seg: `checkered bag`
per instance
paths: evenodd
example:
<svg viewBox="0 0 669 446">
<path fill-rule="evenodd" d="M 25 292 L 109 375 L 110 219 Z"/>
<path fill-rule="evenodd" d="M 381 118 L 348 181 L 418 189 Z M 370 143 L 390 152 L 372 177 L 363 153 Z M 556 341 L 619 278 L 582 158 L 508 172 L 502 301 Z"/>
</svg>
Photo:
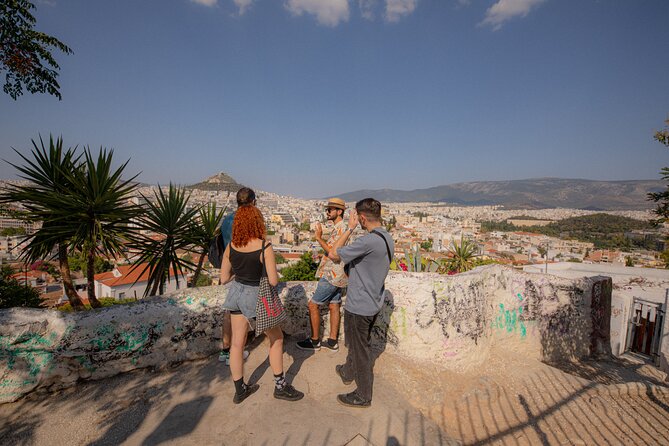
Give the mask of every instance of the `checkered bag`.
<svg viewBox="0 0 669 446">
<path fill-rule="evenodd" d="M 287 318 L 287 314 L 279 297 L 275 287 L 270 284 L 267 275 L 264 252 L 265 250 L 265 244 L 263 240 L 262 250 L 263 268 L 259 286 L 258 297 L 256 303 L 256 319 L 255 334 L 259 335 L 269 329 L 281 324 Z"/>
</svg>

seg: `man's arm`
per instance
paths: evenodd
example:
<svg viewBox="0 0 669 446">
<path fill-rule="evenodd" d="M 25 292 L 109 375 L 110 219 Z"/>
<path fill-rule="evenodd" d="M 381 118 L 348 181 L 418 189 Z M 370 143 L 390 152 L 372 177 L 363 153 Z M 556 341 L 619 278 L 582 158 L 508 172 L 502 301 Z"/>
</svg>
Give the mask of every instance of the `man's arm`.
<svg viewBox="0 0 669 446">
<path fill-rule="evenodd" d="M 321 247 L 324 251 L 326 255 L 328 254 L 331 248 L 327 243 L 322 237 L 322 233 L 323 231 L 321 223 L 317 223 L 315 230 L 315 237 Z"/>
<path fill-rule="evenodd" d="M 349 217 L 348 228 L 344 232 L 336 241 L 328 253 L 328 258 L 335 262 L 340 262 L 341 259 L 337 252 L 338 249 L 345 245 L 348 240 L 358 224 L 357 213 L 355 210 L 351 210 Z"/>
</svg>

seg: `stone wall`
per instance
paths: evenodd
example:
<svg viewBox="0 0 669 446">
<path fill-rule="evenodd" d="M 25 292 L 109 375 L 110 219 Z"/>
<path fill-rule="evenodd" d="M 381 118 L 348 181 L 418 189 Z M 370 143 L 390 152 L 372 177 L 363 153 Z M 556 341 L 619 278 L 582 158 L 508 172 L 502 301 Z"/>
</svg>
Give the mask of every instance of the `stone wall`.
<svg viewBox="0 0 669 446">
<path fill-rule="evenodd" d="M 391 273 L 386 282 L 385 305 L 376 322 L 373 333 L 373 344 L 377 351 L 389 350 L 421 361 L 429 361 L 454 370 L 463 370 L 481 364 L 493 348 L 521 350 L 534 357 L 549 361 L 578 359 L 588 354 L 607 354 L 611 296 L 610 279 L 601 277 L 574 280 L 528 274 L 499 266 L 487 266 L 468 273 L 452 276 L 421 273 Z M 52 310 L 17 309 L 0 310 L 0 402 L 11 402 L 36 389 L 51 390 L 69 386 L 83 379 L 99 379 L 134 369 L 149 367 L 162 368 L 182 361 L 206 357 L 218 351 L 220 344 L 222 311 L 227 286 L 183 290 L 166 296 L 143 300 L 129 306 L 118 306 L 81 313 L 63 313 Z M 316 282 L 280 284 L 279 291 L 290 317 L 283 329 L 289 335 L 303 336 L 308 332 L 307 299 L 315 290 Z"/>
</svg>

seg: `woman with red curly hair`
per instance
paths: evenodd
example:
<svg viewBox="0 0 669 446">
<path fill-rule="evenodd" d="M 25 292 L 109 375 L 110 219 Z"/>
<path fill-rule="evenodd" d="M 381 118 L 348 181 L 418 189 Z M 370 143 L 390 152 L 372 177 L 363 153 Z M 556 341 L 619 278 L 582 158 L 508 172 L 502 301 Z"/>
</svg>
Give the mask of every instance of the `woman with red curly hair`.
<svg viewBox="0 0 669 446">
<path fill-rule="evenodd" d="M 252 203 L 238 208 L 233 221 L 231 241 L 226 248 L 221 267 L 221 283 L 225 284 L 232 281 L 223 307 L 231 312 L 232 338 L 230 349 L 230 370 L 235 386 L 234 404 L 239 404 L 259 389 L 259 385 L 243 383 L 243 351 L 245 344 L 250 320 L 254 320 L 256 316 L 255 310 L 260 280 L 264 267 L 271 285 L 276 286 L 278 282 L 274 251 L 270 243 L 265 242 L 265 224 L 261 212 Z M 265 332 L 270 342 L 269 353 L 269 362 L 274 375 L 275 386 L 274 398 L 292 401 L 296 401 L 305 396 L 285 381 L 283 369 L 283 334 L 280 327 L 277 326 Z M 265 265 L 263 265 L 262 254 L 263 250 Z"/>
</svg>

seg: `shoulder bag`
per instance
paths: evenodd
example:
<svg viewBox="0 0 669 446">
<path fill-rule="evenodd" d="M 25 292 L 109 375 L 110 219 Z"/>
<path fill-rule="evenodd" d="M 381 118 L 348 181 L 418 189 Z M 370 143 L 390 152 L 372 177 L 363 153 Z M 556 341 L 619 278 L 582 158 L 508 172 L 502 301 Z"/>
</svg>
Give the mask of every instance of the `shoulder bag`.
<svg viewBox="0 0 669 446">
<path fill-rule="evenodd" d="M 262 242 L 262 274 L 260 280 L 257 302 L 256 303 L 256 320 L 255 333 L 258 335 L 280 324 L 287 319 L 287 314 L 279 297 L 275 287 L 269 283 L 265 261 L 265 241 Z"/>
</svg>

